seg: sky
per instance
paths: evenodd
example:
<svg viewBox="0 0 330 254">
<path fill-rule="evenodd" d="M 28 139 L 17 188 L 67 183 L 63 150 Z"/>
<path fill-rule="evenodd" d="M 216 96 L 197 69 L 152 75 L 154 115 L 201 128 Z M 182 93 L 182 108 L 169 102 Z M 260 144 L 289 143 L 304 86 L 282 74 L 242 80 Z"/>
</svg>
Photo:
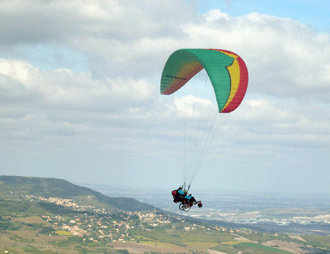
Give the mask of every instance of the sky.
<svg viewBox="0 0 330 254">
<path fill-rule="evenodd" d="M 176 188 L 183 183 L 183 146 L 177 136 L 171 115 L 180 110 L 180 105 L 187 103 L 187 97 L 176 95 L 166 99 L 159 91 L 162 70 L 170 54 L 180 48 L 213 48 L 231 50 L 243 58 L 249 70 L 249 82 L 246 95 L 240 107 L 231 113 L 216 134 L 204 160 L 193 181 L 192 188 L 268 192 L 330 193 L 330 17 L 330 1 L 289 0 L 285 1 L 251 0 L 188 0 L 68 0 L 5 0 L 0 3 L 0 174 L 11 175 L 61 178 L 74 183 L 102 184 L 144 187 Z M 222 120 L 228 116 L 218 116 Z"/>
</svg>

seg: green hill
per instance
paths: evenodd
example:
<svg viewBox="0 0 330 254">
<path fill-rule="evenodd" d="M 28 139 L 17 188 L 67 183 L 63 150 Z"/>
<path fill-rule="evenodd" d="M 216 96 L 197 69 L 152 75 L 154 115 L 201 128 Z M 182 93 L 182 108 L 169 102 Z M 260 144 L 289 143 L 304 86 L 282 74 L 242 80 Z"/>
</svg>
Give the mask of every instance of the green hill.
<svg viewBox="0 0 330 254">
<path fill-rule="evenodd" d="M 329 236 L 309 236 L 294 237 L 284 234 L 272 232 L 266 233 L 238 227 L 234 224 L 206 221 L 165 212 L 131 198 L 116 198 L 108 197 L 88 188 L 75 185 L 61 179 L 11 176 L 0 176 L 0 253 L 57 253 L 61 254 L 70 253 L 74 254 L 87 253 L 192 253 L 213 253 L 217 251 L 230 254 L 239 253 L 302 253 L 302 249 L 306 251 L 320 251 L 309 246 L 329 248 Z"/>
<path fill-rule="evenodd" d="M 31 195 L 38 196 L 46 198 L 52 197 L 63 198 L 73 198 L 86 196 L 92 200 L 94 199 L 102 203 L 105 203 L 114 207 L 114 208 L 126 211 L 147 211 L 160 210 L 155 207 L 136 200 L 131 198 L 121 197 L 109 197 L 104 195 L 99 192 L 93 190 L 86 187 L 82 187 L 71 183 L 65 180 L 53 178 L 26 177 L 14 176 L 5 176 L 1 175 L 0 178 L 0 193 L 7 193 L 11 191 L 17 192 L 23 195 Z"/>
</svg>

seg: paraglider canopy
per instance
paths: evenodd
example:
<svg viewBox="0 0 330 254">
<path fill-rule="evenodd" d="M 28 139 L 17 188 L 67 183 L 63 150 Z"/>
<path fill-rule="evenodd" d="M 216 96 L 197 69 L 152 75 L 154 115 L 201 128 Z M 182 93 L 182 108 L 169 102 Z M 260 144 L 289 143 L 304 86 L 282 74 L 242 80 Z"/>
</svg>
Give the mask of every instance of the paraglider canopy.
<svg viewBox="0 0 330 254">
<path fill-rule="evenodd" d="M 241 103 L 246 93 L 248 81 L 248 71 L 243 59 L 236 54 L 227 50 L 213 49 L 179 49 L 170 55 L 165 65 L 162 73 L 160 89 L 161 94 L 177 96 L 178 100 L 174 99 L 176 107 L 172 116 L 173 125 L 171 125 L 171 132 L 175 138 L 178 137 L 182 145 L 181 153 L 183 158 L 184 188 L 187 182 L 188 191 L 195 176 L 200 169 L 203 161 L 207 155 L 209 149 L 219 135 L 218 134 L 224 125 L 222 124 L 227 117 L 218 113 L 229 113 L 235 110 Z M 209 77 L 205 79 L 205 84 L 201 83 L 201 78 L 197 77 L 193 79 L 196 74 L 201 72 Z M 197 94 L 191 93 L 190 88 L 194 88 L 198 90 Z M 215 94 L 216 106 L 210 99 L 214 99 L 213 94 Z M 180 94 L 187 93 L 184 97 L 180 98 Z M 187 172 L 189 172 L 189 177 L 190 181 L 187 181 Z M 203 88 L 208 92 L 204 94 Z M 202 95 L 207 95 L 204 100 Z M 182 88 L 181 92 L 175 93 Z M 178 133 L 181 129 L 182 133 Z M 211 91 L 211 98 L 209 96 Z"/>
<path fill-rule="evenodd" d="M 236 54 L 229 51 L 217 49 L 181 49 L 174 52 L 168 59 L 163 70 L 161 82 L 161 94 L 169 95 L 177 91 L 199 72 L 203 69 L 205 69 L 210 79 L 214 89 L 217 102 L 220 113 L 229 113 L 236 109 L 242 101 L 246 92 L 248 81 L 248 73 L 247 68 L 243 60 Z"/>
</svg>

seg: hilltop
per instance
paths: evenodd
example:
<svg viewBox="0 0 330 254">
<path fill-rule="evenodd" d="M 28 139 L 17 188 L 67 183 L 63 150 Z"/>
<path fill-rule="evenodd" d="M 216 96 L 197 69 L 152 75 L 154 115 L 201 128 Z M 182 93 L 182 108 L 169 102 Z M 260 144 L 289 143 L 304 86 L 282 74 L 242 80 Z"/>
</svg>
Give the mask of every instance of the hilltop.
<svg viewBox="0 0 330 254">
<path fill-rule="evenodd" d="M 109 197 L 104 195 L 97 191 L 84 187 L 79 186 L 62 179 L 50 178 L 29 177 L 11 176 L 5 176 L 1 175 L 0 178 L 0 192 L 9 191 L 13 191 L 18 192 L 23 195 L 31 195 L 38 196 L 46 198 L 53 197 L 62 198 L 66 198 L 89 197 L 89 199 L 95 199 L 101 203 L 105 203 L 117 209 L 125 211 L 147 211 L 160 210 L 160 209 L 142 202 L 136 200 L 132 198 L 122 197 Z"/>
</svg>

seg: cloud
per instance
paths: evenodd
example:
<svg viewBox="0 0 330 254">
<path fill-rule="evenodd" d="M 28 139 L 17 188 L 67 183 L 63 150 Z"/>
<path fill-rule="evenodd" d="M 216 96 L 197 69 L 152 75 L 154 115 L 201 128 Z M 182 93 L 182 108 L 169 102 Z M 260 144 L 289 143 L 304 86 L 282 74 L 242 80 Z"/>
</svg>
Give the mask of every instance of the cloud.
<svg viewBox="0 0 330 254">
<path fill-rule="evenodd" d="M 31 103 L 38 103 L 43 106 L 50 107 L 64 108 L 68 110 L 85 110 L 89 111 L 102 110 L 110 110 L 114 108 L 120 109 L 124 101 L 126 107 L 134 107 L 134 105 L 142 105 L 150 100 L 155 88 L 143 80 L 134 80 L 129 77 L 125 78 L 121 77 L 114 79 L 94 80 L 89 72 L 83 73 L 73 73 L 69 70 L 65 69 L 58 69 L 50 71 L 42 71 L 29 63 L 13 60 L 0 59 L 0 69 L 1 77 L 5 80 L 1 84 L 1 89 L 8 94 L 2 93 L 3 97 L 8 100 L 12 96 L 12 101 L 18 103 L 23 100 L 27 100 L 29 96 L 34 95 L 33 102 L 30 97 Z"/>
<path fill-rule="evenodd" d="M 26 62 L 0 59 L 0 67 L 1 114 L 0 119 L 2 140 L 7 142 L 7 148 L 13 145 L 12 141 L 21 142 L 29 140 L 24 146 L 31 146 L 31 142 L 38 146 L 42 145 L 46 146 L 56 144 L 60 147 L 74 140 L 78 143 L 82 142 L 86 144 L 93 141 L 103 143 L 109 142 L 119 144 L 121 139 L 126 137 L 129 129 L 140 129 L 148 120 L 148 115 L 153 114 L 152 109 L 158 97 L 153 85 L 143 80 L 135 80 L 131 78 L 122 78 L 98 80 L 92 78 L 90 73 L 73 73 L 69 70 L 59 69 L 51 71 L 43 71 Z"/>
<path fill-rule="evenodd" d="M 185 32 L 189 34 L 194 47 L 209 47 L 229 49 L 239 54 L 245 61 L 248 67 L 250 75 L 249 92 L 255 92 L 287 98 L 293 97 L 303 100 L 321 100 L 329 102 L 328 98 L 322 95 L 329 92 L 329 81 L 328 72 L 330 61 L 330 37 L 326 34 L 318 34 L 308 26 L 287 18 L 282 18 L 254 13 L 239 17 L 231 17 L 217 10 L 212 10 L 205 14 L 204 22 L 191 24 L 185 27 Z"/>
<path fill-rule="evenodd" d="M 193 6 L 186 5 L 184 1 L 151 1 L 147 0 L 135 2 L 127 0 L 121 1 L 116 0 L 106 1 L 102 0 L 94 1 L 89 0 L 81 1 L 42 1 L 36 0 L 27 2 L 19 0 L 4 2 L 0 7 L 0 14 L 5 22 L 0 25 L 0 36 L 5 39 L 0 42 L 4 46 L 12 48 L 16 46 L 27 44 L 53 43 L 76 48 L 88 56 L 92 60 L 101 61 L 109 69 L 103 70 L 96 67 L 95 72 L 102 72 L 114 75 L 122 74 L 127 65 L 135 66 L 137 72 L 153 66 L 158 57 L 159 53 L 171 47 L 173 40 L 183 38 L 181 24 L 193 19 Z M 149 58 L 150 62 L 144 61 Z"/>
<path fill-rule="evenodd" d="M 111 153 L 116 160 L 126 162 L 126 154 L 136 154 L 140 161 L 146 156 L 162 159 L 173 156 L 182 148 L 179 143 L 180 135 L 172 121 L 185 111 L 211 104 L 209 100 L 180 96 L 164 97 L 159 95 L 159 81 L 164 64 L 171 53 L 180 48 L 218 48 L 230 50 L 240 55 L 248 66 L 250 79 L 246 97 L 240 107 L 219 126 L 220 132 L 216 133 L 216 146 L 210 152 L 212 158 L 220 158 L 229 164 L 238 165 L 237 154 L 245 158 L 260 156 L 279 158 L 296 158 L 303 154 L 326 154 L 329 147 L 329 130 L 330 48 L 330 34 L 318 33 L 307 25 L 291 19 L 253 13 L 235 18 L 215 9 L 203 14 L 197 14 L 193 5 L 180 0 L 158 1 L 148 0 L 138 1 L 120 0 L 102 1 L 62 1 L 14 0 L 1 3 L 0 14 L 4 21 L 0 25 L 2 56 L 0 60 L 0 139 L 4 142 L 1 150 L 13 156 L 30 154 L 32 158 L 54 158 L 54 163 L 61 163 L 56 160 L 70 155 L 78 161 L 93 157 L 107 160 L 107 155 Z M 43 62 L 56 63 L 56 68 L 44 67 Z M 206 130 L 193 131 L 194 140 Z M 194 114 L 194 120 L 200 120 L 201 114 Z M 70 68 L 63 67 L 71 59 Z M 63 57 L 58 57 L 57 48 Z"/>
<path fill-rule="evenodd" d="M 330 134 L 329 130 L 330 122 L 329 116 L 330 112 L 329 108 L 316 105 L 307 105 L 299 102 L 291 103 L 284 103 L 264 98 L 262 99 L 249 99 L 245 101 L 243 106 L 235 113 L 230 122 L 227 130 L 225 130 L 224 138 L 229 145 L 235 143 L 243 149 L 250 152 L 254 151 L 257 153 L 269 153 L 271 150 L 273 154 L 303 151 L 327 151 L 329 148 L 329 138 Z"/>
<path fill-rule="evenodd" d="M 14 60 L 1 60 L 2 95 L 5 101 L 34 105 L 55 110 L 86 112 L 101 112 L 109 115 L 103 119 L 110 119 L 123 127 L 127 121 L 121 119 L 147 120 L 147 116 L 157 117 L 155 109 L 160 110 L 157 115 L 164 115 L 166 108 L 159 105 L 157 92 L 158 88 L 152 80 L 158 80 L 146 73 L 159 74 L 170 52 L 181 47 L 209 47 L 230 49 L 241 55 L 249 67 L 250 79 L 248 93 L 256 92 L 278 98 L 296 98 L 300 108 L 302 102 L 328 102 L 327 92 L 329 88 L 329 35 L 317 34 L 307 26 L 292 20 L 254 13 L 234 18 L 218 10 L 212 10 L 202 15 L 194 15 L 192 7 L 179 2 L 175 9 L 171 4 L 149 1 L 135 2 L 125 8 L 122 2 L 114 1 L 96 1 L 69 2 L 69 9 L 61 1 L 37 2 L 34 9 L 30 3 L 24 3 L 24 13 L 22 7 L 17 8 L 20 1 L 12 1 L 1 7 L 6 10 L 7 20 L 12 20 L 17 13 L 20 17 L 15 22 L 24 22 L 16 27 L 17 33 L 27 30 L 23 25 L 32 27 L 37 19 L 46 18 L 47 22 L 38 21 L 39 25 L 45 27 L 34 32 L 41 34 L 37 38 L 45 37 L 78 50 L 89 57 L 90 63 L 109 73 L 108 77 L 95 79 L 92 72 L 74 73 L 67 69 L 57 69 L 49 71 L 43 71 L 27 62 Z M 259 122 L 254 132 L 265 132 L 282 131 L 286 123 L 297 118 L 296 112 L 289 108 L 277 110 L 286 106 L 280 103 L 273 104 L 269 100 L 251 100 L 244 104 L 251 110 L 241 119 L 246 119 L 250 115 L 248 122 Z M 33 43 L 23 34 L 18 41 L 13 37 L 3 44 L 19 45 Z M 85 114 L 96 121 L 107 122 L 94 114 Z M 173 19 L 168 19 L 168 15 L 176 15 L 180 18 L 174 23 Z M 9 25 L 3 24 L 8 31 L 12 29 Z M 56 29 L 49 29 L 49 23 Z M 158 125 L 155 121 L 149 124 Z M 41 38 L 38 43 L 44 42 Z M 111 111 L 115 116 L 110 116 Z M 30 20 L 33 14 L 35 18 Z M 171 106 L 170 110 L 176 110 Z"/>
<path fill-rule="evenodd" d="M 124 76 L 136 79 L 158 75 L 169 55 L 178 48 L 221 48 L 231 50 L 239 54 L 246 62 L 250 72 L 250 81 L 249 92 L 257 92 L 287 98 L 294 97 L 304 101 L 319 100 L 329 103 L 329 97 L 324 95 L 329 92 L 330 46 L 330 38 L 328 34 L 317 33 L 309 26 L 290 19 L 254 13 L 238 17 L 231 17 L 227 14 L 215 9 L 201 15 L 194 14 L 194 7 L 181 1 L 146 1 L 133 2 L 128 0 L 122 1 L 113 0 L 109 1 L 24 1 L 17 0 L 4 2 L 0 8 L 0 15 L 6 20 L 1 24 L 0 35 L 5 39 L 1 41 L 4 46 L 14 48 L 23 45 L 36 45 L 42 43 L 50 43 L 74 49 L 87 57 L 87 63 L 92 74 L 102 78 Z"/>
</svg>

